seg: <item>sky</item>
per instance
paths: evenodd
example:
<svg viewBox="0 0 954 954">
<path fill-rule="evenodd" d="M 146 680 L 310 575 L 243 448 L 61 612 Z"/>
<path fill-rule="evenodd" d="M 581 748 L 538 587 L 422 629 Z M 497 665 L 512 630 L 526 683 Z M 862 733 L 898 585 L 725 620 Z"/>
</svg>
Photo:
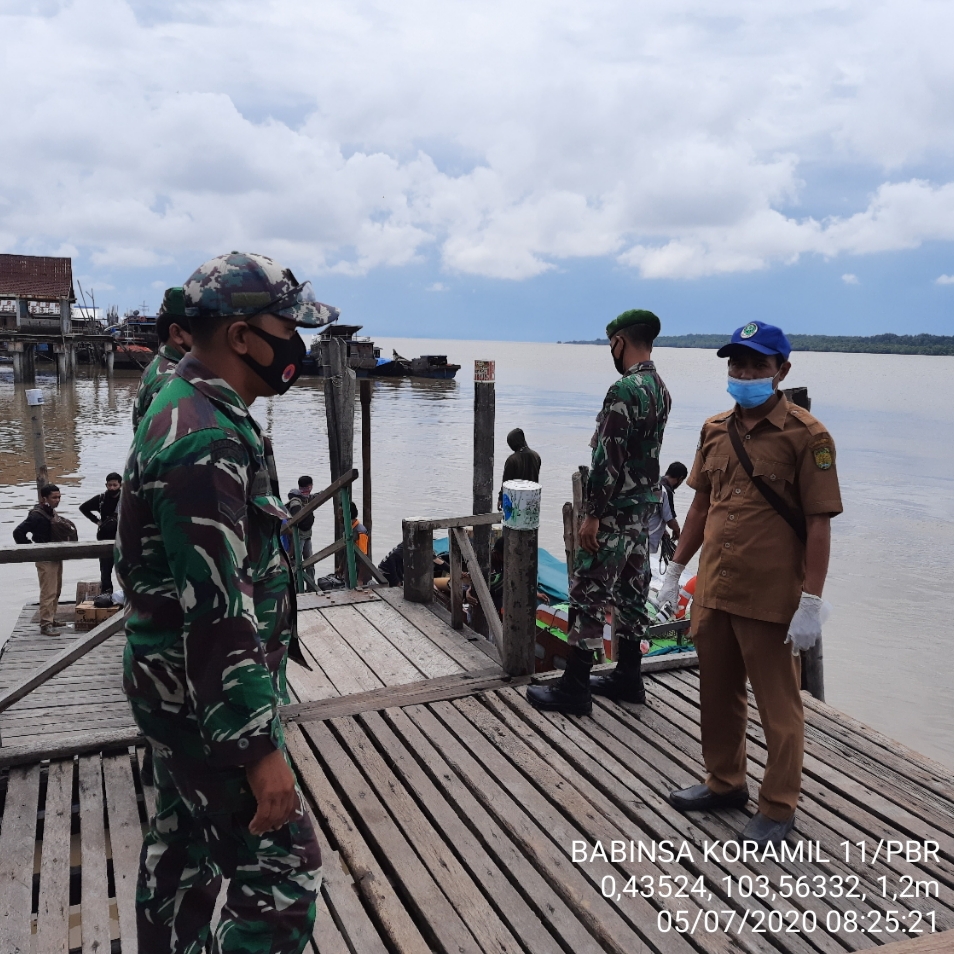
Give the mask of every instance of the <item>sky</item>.
<svg viewBox="0 0 954 954">
<path fill-rule="evenodd" d="M 4 116 L 0 166 L 0 251 L 72 256 L 74 276 L 101 306 L 156 309 L 164 287 L 181 284 L 202 261 L 233 249 L 266 253 L 313 282 L 317 295 L 373 335 L 554 341 L 597 337 L 615 314 L 632 307 L 652 308 L 669 334 L 729 330 L 756 317 L 805 334 L 954 333 L 954 6 L 945 0 L 676 0 L 648 3 L 637 0 L 401 0 L 313 0 L 0 0 L 0 77 Z"/>
</svg>

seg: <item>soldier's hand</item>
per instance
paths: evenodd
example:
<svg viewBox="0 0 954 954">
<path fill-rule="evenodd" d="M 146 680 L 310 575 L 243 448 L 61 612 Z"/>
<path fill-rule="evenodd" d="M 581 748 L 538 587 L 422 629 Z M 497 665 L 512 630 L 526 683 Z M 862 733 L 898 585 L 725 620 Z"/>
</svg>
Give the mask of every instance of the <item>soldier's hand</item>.
<svg viewBox="0 0 954 954">
<path fill-rule="evenodd" d="M 294 776 L 281 750 L 275 750 L 256 762 L 246 766 L 247 779 L 257 802 L 257 811 L 249 826 L 249 831 L 254 835 L 259 836 L 267 832 L 279 829 L 295 816 L 300 807 Z"/>
<path fill-rule="evenodd" d="M 580 542 L 580 546 L 589 553 L 594 554 L 598 552 L 599 546 L 597 536 L 599 526 L 599 522 L 598 518 L 591 516 L 587 516 L 581 524 L 579 534 Z"/>
</svg>

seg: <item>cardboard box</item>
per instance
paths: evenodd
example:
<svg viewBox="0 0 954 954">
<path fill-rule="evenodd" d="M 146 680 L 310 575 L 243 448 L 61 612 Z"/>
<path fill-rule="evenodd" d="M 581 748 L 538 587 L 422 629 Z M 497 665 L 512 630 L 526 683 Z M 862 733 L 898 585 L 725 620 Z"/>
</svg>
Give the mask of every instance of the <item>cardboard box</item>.
<svg viewBox="0 0 954 954">
<path fill-rule="evenodd" d="M 79 581 L 77 585 L 75 602 L 78 604 L 93 600 L 97 596 L 101 594 L 101 583 L 98 581 Z"/>
<path fill-rule="evenodd" d="M 93 628 L 96 624 L 95 606 L 94 608 L 92 601 L 87 601 L 76 604 L 74 614 L 74 624 L 77 631 L 85 631 Z"/>
</svg>

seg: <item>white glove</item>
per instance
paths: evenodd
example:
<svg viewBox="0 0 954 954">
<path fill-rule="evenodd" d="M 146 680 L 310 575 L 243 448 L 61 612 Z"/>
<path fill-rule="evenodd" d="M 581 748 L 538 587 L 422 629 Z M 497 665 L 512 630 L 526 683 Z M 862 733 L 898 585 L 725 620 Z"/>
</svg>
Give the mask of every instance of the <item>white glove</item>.
<svg viewBox="0 0 954 954">
<path fill-rule="evenodd" d="M 671 561 L 667 568 L 663 581 L 657 595 L 657 605 L 662 609 L 668 602 L 670 606 L 670 615 L 674 616 L 678 605 L 680 593 L 680 578 L 686 566 Z"/>
<path fill-rule="evenodd" d="M 785 643 L 791 643 L 793 656 L 813 647 L 821 635 L 822 626 L 830 615 L 832 609 L 831 605 L 818 596 L 802 592 L 798 608 L 789 626 L 789 630 Z"/>
</svg>

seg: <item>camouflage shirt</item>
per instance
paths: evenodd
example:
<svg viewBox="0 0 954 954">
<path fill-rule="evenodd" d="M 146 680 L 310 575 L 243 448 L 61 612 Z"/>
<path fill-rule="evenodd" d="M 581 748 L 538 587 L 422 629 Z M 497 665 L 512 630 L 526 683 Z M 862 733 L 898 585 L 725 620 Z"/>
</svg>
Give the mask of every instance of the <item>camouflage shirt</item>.
<svg viewBox="0 0 954 954">
<path fill-rule="evenodd" d="M 143 372 L 133 408 L 132 419 L 133 427 L 135 431 L 158 392 L 175 372 L 176 367 L 181 359 L 181 354 L 173 347 L 167 343 L 162 346 L 157 354 Z"/>
<path fill-rule="evenodd" d="M 586 484 L 584 513 L 599 518 L 614 510 L 629 510 L 646 503 L 659 503 L 660 448 L 671 405 L 670 395 L 651 361 L 636 364 L 609 389 L 598 417 L 591 467 Z"/>
<path fill-rule="evenodd" d="M 294 615 L 291 576 L 279 539 L 282 518 L 287 516 L 280 500 L 271 445 L 236 392 L 192 356 L 186 356 L 155 400 L 138 428 L 125 470 L 115 563 L 130 607 L 124 663 L 124 689 L 134 708 L 165 716 L 173 728 L 200 731 L 211 765 L 240 765 L 257 760 L 284 743 L 276 709 L 286 700 L 284 669 Z"/>
</svg>

